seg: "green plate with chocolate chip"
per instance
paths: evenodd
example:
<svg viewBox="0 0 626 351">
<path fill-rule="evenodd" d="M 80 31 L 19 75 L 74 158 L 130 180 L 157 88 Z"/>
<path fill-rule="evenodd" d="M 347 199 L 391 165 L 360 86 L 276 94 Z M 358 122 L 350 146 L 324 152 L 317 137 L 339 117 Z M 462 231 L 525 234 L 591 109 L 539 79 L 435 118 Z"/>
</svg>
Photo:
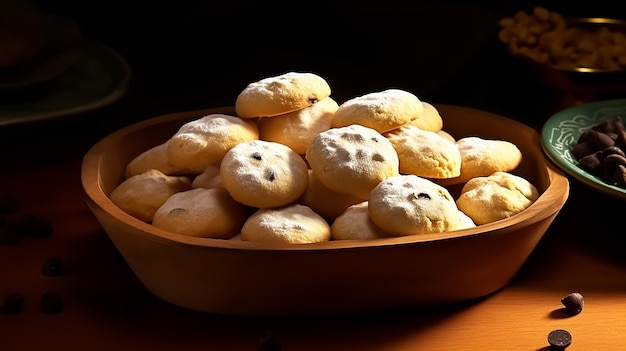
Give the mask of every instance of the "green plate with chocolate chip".
<svg viewBox="0 0 626 351">
<path fill-rule="evenodd" d="M 620 174 L 620 168 L 607 170 L 599 169 L 593 171 L 580 162 L 581 158 L 573 149 L 579 142 L 580 137 L 584 132 L 606 123 L 614 124 L 617 119 L 622 119 L 626 124 L 626 99 L 615 99 L 589 103 L 565 109 L 555 114 L 546 121 L 541 132 L 541 141 L 542 147 L 549 159 L 570 176 L 590 187 L 609 196 L 626 200 L 625 174 Z M 621 144 L 616 140 L 616 147 Z M 625 148 L 621 145 L 620 149 Z"/>
</svg>

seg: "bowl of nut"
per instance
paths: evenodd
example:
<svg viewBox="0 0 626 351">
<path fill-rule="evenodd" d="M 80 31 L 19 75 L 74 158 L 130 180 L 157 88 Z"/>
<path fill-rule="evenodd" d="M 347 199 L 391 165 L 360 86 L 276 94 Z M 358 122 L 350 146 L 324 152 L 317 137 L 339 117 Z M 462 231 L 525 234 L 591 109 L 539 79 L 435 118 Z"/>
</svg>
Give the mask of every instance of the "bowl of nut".
<svg viewBox="0 0 626 351">
<path fill-rule="evenodd" d="M 86 202 L 138 279 L 156 296 L 172 304 L 194 310 L 225 315 L 276 316 L 348 313 L 435 305 L 469 300 L 489 295 L 509 283 L 538 244 L 568 198 L 569 183 L 566 177 L 545 158 L 537 131 L 507 117 L 465 107 L 427 103 L 403 89 L 382 89 L 339 102 L 333 100 L 328 82 L 313 72 L 289 72 L 254 81 L 242 90 L 232 106 L 162 115 L 124 127 L 98 141 L 84 156 L 81 173 Z"/>
<path fill-rule="evenodd" d="M 565 18 L 561 14 L 542 7 L 535 7 L 531 12 L 519 11 L 514 16 L 501 19 L 500 24 L 499 38 L 512 56 L 520 61 L 536 79 L 551 88 L 568 93 L 580 101 L 613 98 L 626 93 L 626 51 L 624 47 L 626 40 L 626 21 L 618 19 L 594 17 L 582 18 Z"/>
</svg>

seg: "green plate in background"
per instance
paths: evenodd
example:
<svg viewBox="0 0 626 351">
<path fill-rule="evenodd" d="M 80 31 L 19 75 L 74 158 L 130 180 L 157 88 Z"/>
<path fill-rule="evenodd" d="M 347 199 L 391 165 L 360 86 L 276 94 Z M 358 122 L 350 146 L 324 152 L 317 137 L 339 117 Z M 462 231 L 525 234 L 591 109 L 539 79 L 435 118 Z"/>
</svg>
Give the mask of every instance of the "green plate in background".
<svg viewBox="0 0 626 351">
<path fill-rule="evenodd" d="M 544 125 L 541 132 L 541 139 L 542 147 L 549 159 L 565 172 L 582 183 L 594 189 L 607 195 L 626 200 L 626 189 L 612 185 L 600 178 L 582 169 L 571 152 L 572 146 L 576 144 L 580 136 L 583 132 L 604 120 L 611 120 L 618 116 L 623 117 L 626 121 L 626 99 L 614 99 L 589 103 L 569 108 L 554 114 Z"/>
<path fill-rule="evenodd" d="M 125 93 L 130 77 L 130 68 L 127 62 L 119 53 L 105 45 L 92 41 L 86 41 L 81 49 L 80 55 L 71 66 L 39 87 L 42 92 L 32 99 L 9 101 L 0 98 L 0 127 L 5 126 L 37 122 L 75 114 L 85 113 L 105 107 L 121 98 Z"/>
</svg>

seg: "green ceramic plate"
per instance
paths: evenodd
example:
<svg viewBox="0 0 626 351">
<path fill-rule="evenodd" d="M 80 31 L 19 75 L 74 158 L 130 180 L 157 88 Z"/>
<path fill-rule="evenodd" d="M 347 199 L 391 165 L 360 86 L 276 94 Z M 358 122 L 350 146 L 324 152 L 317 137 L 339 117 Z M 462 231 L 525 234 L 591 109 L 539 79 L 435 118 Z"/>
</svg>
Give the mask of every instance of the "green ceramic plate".
<svg viewBox="0 0 626 351">
<path fill-rule="evenodd" d="M 109 47 L 93 41 L 86 41 L 77 60 L 68 68 L 58 75 L 41 85 L 33 96 L 27 95 L 18 99 L 9 99 L 0 94 L 0 127 L 19 124 L 32 123 L 70 115 L 84 113 L 102 108 L 118 100 L 125 94 L 131 73 L 129 65 L 121 55 Z"/>
<path fill-rule="evenodd" d="M 581 134 L 586 130 L 604 120 L 609 120 L 619 116 L 626 118 L 626 99 L 616 99 L 590 103 L 569 108 L 557 113 L 547 120 L 542 129 L 541 136 L 542 147 L 547 156 L 559 167 L 565 172 L 582 183 L 594 189 L 610 196 L 626 200 L 626 189 L 612 185 L 582 169 L 571 153 L 572 146 L 576 144 Z"/>
</svg>

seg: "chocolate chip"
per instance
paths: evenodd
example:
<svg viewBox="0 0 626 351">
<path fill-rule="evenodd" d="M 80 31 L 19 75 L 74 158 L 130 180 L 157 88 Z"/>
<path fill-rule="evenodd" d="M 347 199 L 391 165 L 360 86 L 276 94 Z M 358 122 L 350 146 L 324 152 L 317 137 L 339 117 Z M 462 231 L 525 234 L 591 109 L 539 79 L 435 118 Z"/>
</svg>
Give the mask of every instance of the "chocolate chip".
<svg viewBox="0 0 626 351">
<path fill-rule="evenodd" d="M 548 342 L 553 349 L 558 350 L 563 350 L 571 344 L 572 340 L 572 335 L 567 330 L 561 329 L 555 329 L 549 333 L 547 338 Z"/>
<path fill-rule="evenodd" d="M 11 314 L 16 314 L 21 312 L 22 310 L 23 303 L 25 299 L 24 294 L 17 292 L 15 293 L 11 293 L 4 295 L 2 300 L 3 304 L 3 308 L 2 309 L 4 313 Z"/>
<path fill-rule="evenodd" d="M 575 158 L 575 159 L 579 160 L 586 156 L 595 153 L 593 152 L 600 151 L 593 147 L 588 143 L 586 142 L 580 142 L 578 143 L 573 145 L 571 150 L 572 154 Z"/>
<path fill-rule="evenodd" d="M 52 257 L 48 259 L 47 259 L 44 264 L 42 270 L 42 274 L 46 276 L 52 277 L 61 276 L 65 273 L 64 272 L 62 261 L 59 257 Z"/>
<path fill-rule="evenodd" d="M 601 153 L 600 158 L 604 159 L 607 156 L 613 154 L 622 155 L 620 156 L 624 157 L 626 156 L 623 150 L 616 146 L 610 146 L 601 151 Z"/>
<path fill-rule="evenodd" d="M 607 147 L 615 145 L 615 140 L 605 133 L 594 131 L 592 131 L 586 140 L 587 144 L 588 143 L 597 150 L 601 150 Z"/>
<path fill-rule="evenodd" d="M 260 339 L 258 344 L 257 351 L 278 351 L 282 350 L 282 347 L 279 341 L 276 337 L 272 332 L 267 332 L 265 336 Z"/>
<path fill-rule="evenodd" d="M 277 174 L 275 170 L 271 168 L 267 168 L 265 172 L 265 177 L 269 182 L 276 180 L 277 176 Z"/>
<path fill-rule="evenodd" d="M 30 214 L 24 214 L 16 225 L 16 229 L 20 234 L 24 235 L 28 235 L 32 237 L 39 238 L 47 238 L 53 235 L 53 229 L 51 223 L 46 220 Z"/>
<path fill-rule="evenodd" d="M 601 150 L 607 147 L 615 145 L 615 140 L 609 136 L 605 133 L 599 132 L 597 130 L 589 129 L 584 131 L 578 140 L 579 140 L 579 144 L 583 143 L 587 143 L 594 151 Z"/>
<path fill-rule="evenodd" d="M 600 175 L 603 173 L 603 169 L 602 164 L 599 157 L 602 152 L 598 151 L 587 155 L 579 159 L 580 166 L 587 171 L 596 175 Z"/>
<path fill-rule="evenodd" d="M 565 306 L 565 311 L 571 315 L 575 315 L 579 314 L 582 310 L 584 306 L 584 299 L 582 294 L 578 292 L 572 292 L 561 299 L 562 304 Z"/>
<path fill-rule="evenodd" d="M 601 121 L 592 127 L 592 129 L 604 133 L 614 133 L 625 130 L 621 116 L 618 116 L 613 119 L 609 120 L 609 119 Z"/>
<path fill-rule="evenodd" d="M 604 120 L 596 124 L 591 129 L 599 132 L 606 133 L 613 131 L 613 127 L 611 121 L 609 120 Z"/>
<path fill-rule="evenodd" d="M 64 308 L 64 301 L 62 297 L 58 293 L 52 292 L 47 292 L 42 295 L 40 311 L 43 313 L 48 314 L 53 314 L 62 312 Z"/>
<path fill-rule="evenodd" d="M 626 149 L 626 131 L 619 131 L 618 133 L 617 131 L 617 136 L 615 142 L 615 146 L 616 146 L 623 150 Z"/>
<path fill-rule="evenodd" d="M 620 165 L 626 166 L 626 157 L 616 154 L 610 154 L 604 158 L 602 162 L 604 170 L 603 179 L 608 181 L 614 176 L 616 168 Z"/>
<path fill-rule="evenodd" d="M 614 185 L 619 187 L 626 188 L 626 166 L 622 165 L 618 165 L 615 170 L 613 175 L 610 179 L 609 182 Z"/>
<path fill-rule="evenodd" d="M 626 132 L 621 115 L 610 120 L 603 120 L 582 133 L 576 144 L 572 145 L 571 150 L 572 155 L 578 162 L 580 168 L 610 184 L 624 188 L 626 188 L 626 175 L 623 170 L 626 169 Z"/>
</svg>

